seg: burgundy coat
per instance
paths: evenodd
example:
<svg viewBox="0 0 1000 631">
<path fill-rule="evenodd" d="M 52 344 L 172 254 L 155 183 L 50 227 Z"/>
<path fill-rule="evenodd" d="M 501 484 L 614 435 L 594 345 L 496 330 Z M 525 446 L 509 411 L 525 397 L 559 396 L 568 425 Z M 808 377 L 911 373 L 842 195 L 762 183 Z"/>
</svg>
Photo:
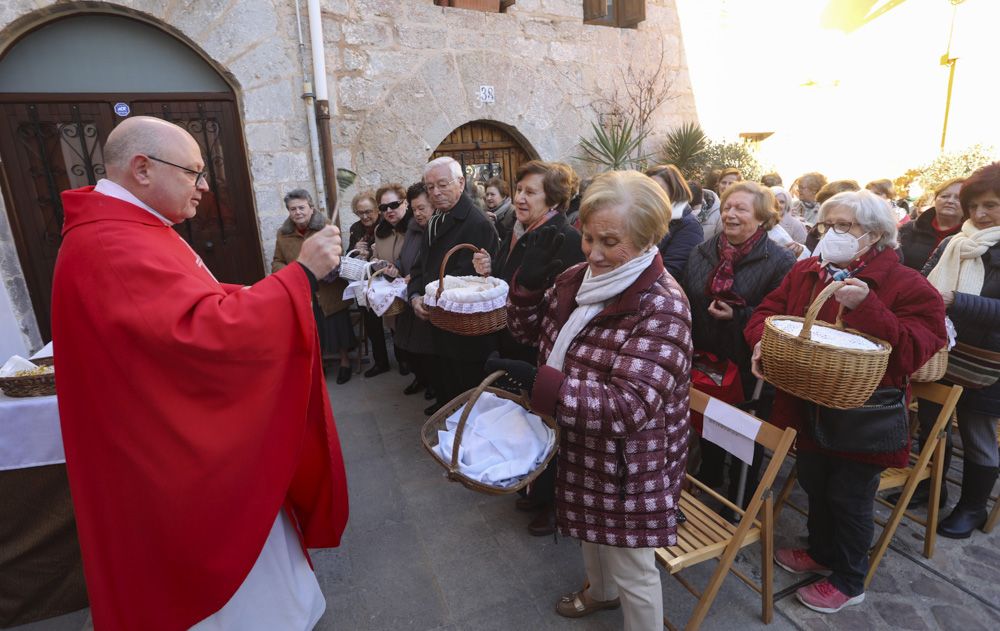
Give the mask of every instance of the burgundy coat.
<svg viewBox="0 0 1000 631">
<path fill-rule="evenodd" d="M 562 428 L 557 463 L 556 498 L 557 523 L 562 534 L 594 543 L 634 548 L 676 545 L 676 508 L 685 471 L 687 450 L 690 374 L 692 347 L 689 303 L 675 280 L 665 272 L 659 253 L 639 278 L 586 326 L 569 347 L 562 372 L 544 365 L 560 330 L 578 304 L 574 300 L 587 268 L 586 262 L 567 269 L 547 292 L 531 292 L 513 284 L 508 304 L 508 325 L 516 341 L 539 343 L 539 370 L 532 394 L 533 409 L 555 417 Z"/>
<path fill-rule="evenodd" d="M 879 387 L 904 387 L 911 375 L 946 344 L 945 317 L 943 302 L 939 293 L 920 273 L 901 264 L 897 251 L 886 249 L 874 256 L 856 277 L 866 282 L 871 290 L 866 299 L 854 310 L 845 310 L 843 321 L 846 326 L 887 341 L 893 348 L 885 375 Z M 820 282 L 818 258 L 812 257 L 796 263 L 779 287 L 768 295 L 756 309 L 744 332 L 747 342 L 752 348 L 761 339 L 765 319 L 772 315 L 804 316 L 812 300 L 828 284 Z M 800 429 L 799 422 L 805 415 L 805 402 L 779 389 L 776 393 L 770 421 L 780 427 L 790 426 Z M 839 457 L 891 467 L 907 466 L 909 446 L 894 452 L 867 454 L 833 452 Z M 819 320 L 834 322 L 840 305 L 834 298 L 829 298 L 818 315 Z M 819 449 L 808 433 L 799 432 L 798 448 L 805 451 Z"/>
</svg>

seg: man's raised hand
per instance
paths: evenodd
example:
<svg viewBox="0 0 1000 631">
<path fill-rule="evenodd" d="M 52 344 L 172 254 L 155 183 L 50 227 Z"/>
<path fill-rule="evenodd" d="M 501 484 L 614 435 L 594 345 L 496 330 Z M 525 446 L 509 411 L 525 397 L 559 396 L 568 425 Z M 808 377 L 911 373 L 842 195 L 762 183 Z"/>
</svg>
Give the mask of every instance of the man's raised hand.
<svg viewBox="0 0 1000 631">
<path fill-rule="evenodd" d="M 342 242 L 339 228 L 335 226 L 327 226 L 304 241 L 297 261 L 311 271 L 316 278 L 323 278 L 340 265 L 340 260 L 342 252 Z"/>
</svg>

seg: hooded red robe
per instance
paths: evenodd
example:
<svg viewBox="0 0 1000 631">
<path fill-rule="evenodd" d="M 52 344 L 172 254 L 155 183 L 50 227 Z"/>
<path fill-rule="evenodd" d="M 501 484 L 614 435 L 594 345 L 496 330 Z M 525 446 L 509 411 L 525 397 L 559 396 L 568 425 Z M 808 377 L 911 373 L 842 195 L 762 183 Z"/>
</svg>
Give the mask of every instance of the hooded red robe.
<svg viewBox="0 0 1000 631">
<path fill-rule="evenodd" d="M 86 579 L 96 630 L 183 630 L 221 609 L 239 588 L 257 559 L 280 508 L 288 511 L 305 547 L 337 547 L 348 516 L 346 476 L 321 367 L 308 278 L 303 268 L 293 264 L 248 288 L 218 283 L 177 233 L 145 209 L 86 188 L 62 193 L 66 221 L 54 275 L 52 319 L 61 425 Z"/>
</svg>

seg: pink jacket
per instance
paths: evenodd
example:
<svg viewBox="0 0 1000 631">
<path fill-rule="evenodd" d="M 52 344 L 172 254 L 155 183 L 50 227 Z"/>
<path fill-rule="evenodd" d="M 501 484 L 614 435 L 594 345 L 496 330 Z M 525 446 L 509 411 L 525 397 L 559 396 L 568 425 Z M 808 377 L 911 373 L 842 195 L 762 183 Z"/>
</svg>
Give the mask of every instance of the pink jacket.
<svg viewBox="0 0 1000 631">
<path fill-rule="evenodd" d="M 575 296 L 584 278 L 586 263 L 574 266 L 559 276 L 554 287 L 545 292 L 520 289 L 515 276 L 508 304 L 508 324 L 515 339 L 525 343 L 539 343 L 539 370 L 533 391 L 532 408 L 555 417 L 562 428 L 557 464 L 556 499 L 557 523 L 562 534 L 594 543 L 633 548 L 667 546 L 676 544 L 676 510 L 687 457 L 690 372 L 692 348 L 689 305 L 680 287 L 666 271 L 658 254 L 647 270 L 583 329 L 569 349 L 561 372 L 545 365 L 559 331 L 576 307 Z"/>
</svg>

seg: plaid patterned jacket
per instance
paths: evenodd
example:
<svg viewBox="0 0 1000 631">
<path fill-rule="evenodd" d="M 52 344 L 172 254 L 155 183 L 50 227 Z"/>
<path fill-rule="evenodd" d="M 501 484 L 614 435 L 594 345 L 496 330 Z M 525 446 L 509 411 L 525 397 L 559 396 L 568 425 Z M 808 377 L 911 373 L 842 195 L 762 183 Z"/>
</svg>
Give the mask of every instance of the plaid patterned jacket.
<svg viewBox="0 0 1000 631">
<path fill-rule="evenodd" d="M 678 284 L 665 271 L 659 254 L 645 273 L 587 325 L 570 346 L 561 372 L 544 365 L 559 331 L 577 305 L 574 298 L 583 280 L 586 262 L 564 272 L 548 292 L 530 292 L 517 286 L 515 277 L 508 302 L 508 325 L 514 338 L 525 343 L 538 342 L 540 367 L 532 393 L 532 404 L 535 410 L 554 416 L 562 428 L 557 464 L 556 499 L 557 523 L 561 534 L 600 544 L 634 548 L 666 546 L 676 544 L 675 512 L 686 467 L 692 344 L 689 304 Z"/>
</svg>

